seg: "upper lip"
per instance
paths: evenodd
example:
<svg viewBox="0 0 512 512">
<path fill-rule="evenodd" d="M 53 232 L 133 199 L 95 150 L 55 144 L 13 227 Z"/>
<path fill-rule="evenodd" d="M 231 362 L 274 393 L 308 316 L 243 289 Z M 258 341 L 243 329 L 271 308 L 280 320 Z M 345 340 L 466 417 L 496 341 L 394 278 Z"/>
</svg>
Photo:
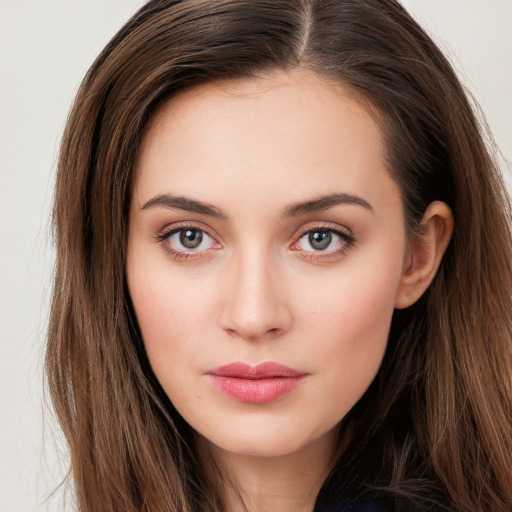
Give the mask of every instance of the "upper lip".
<svg viewBox="0 0 512 512">
<path fill-rule="evenodd" d="M 234 362 L 210 370 L 205 373 L 217 376 L 254 380 L 270 378 L 295 378 L 304 376 L 306 373 L 275 362 L 265 362 L 254 365 L 241 362 Z"/>
</svg>

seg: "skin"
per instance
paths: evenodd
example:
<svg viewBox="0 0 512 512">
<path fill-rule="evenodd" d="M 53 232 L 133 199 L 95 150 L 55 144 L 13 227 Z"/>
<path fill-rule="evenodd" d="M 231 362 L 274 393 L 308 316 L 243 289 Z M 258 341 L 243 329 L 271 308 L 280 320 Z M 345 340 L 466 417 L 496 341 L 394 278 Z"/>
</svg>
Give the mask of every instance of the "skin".
<svg viewBox="0 0 512 512">
<path fill-rule="evenodd" d="M 297 511 L 312 510 L 316 495 L 332 464 L 336 448 L 337 425 L 370 385 L 382 362 L 394 307 L 408 307 L 423 293 L 433 277 L 450 236 L 453 223 L 449 209 L 442 203 L 433 203 L 424 218 L 425 234 L 422 243 L 406 238 L 400 190 L 386 170 L 382 134 L 370 112 L 346 90 L 302 69 L 287 73 L 281 72 L 246 81 L 206 84 L 180 94 L 165 105 L 152 121 L 142 143 L 131 204 L 127 262 L 128 284 L 147 352 L 155 375 L 181 415 L 199 434 L 198 441 L 231 476 L 249 510 Z M 273 360 L 307 374 L 298 387 L 272 403 L 262 404 L 240 403 L 215 388 L 207 370 L 236 361 L 252 364 Z M 293 210 L 293 206 L 335 194 L 351 201 L 333 204 L 318 211 Z M 179 238 L 184 229 L 202 230 L 203 240 L 197 248 L 185 248 Z M 170 204 L 168 196 L 188 198 L 214 207 L 214 212 L 187 210 L 191 203 Z M 308 235 L 315 232 L 332 237 L 326 249 L 313 245 Z M 225 490 L 229 510 L 240 509 L 235 495 Z"/>
</svg>

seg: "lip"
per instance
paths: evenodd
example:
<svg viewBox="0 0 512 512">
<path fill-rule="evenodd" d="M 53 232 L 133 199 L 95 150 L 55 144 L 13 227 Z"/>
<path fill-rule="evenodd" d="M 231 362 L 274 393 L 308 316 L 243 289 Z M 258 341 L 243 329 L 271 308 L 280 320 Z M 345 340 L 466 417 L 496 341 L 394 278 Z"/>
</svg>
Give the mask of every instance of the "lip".
<svg viewBox="0 0 512 512">
<path fill-rule="evenodd" d="M 308 375 L 306 373 L 275 362 L 266 362 L 255 365 L 251 365 L 240 362 L 235 362 L 215 368 L 206 372 L 210 376 L 213 383 L 219 390 L 236 401 L 253 404 L 264 404 L 273 402 L 295 389 L 304 379 Z"/>
</svg>

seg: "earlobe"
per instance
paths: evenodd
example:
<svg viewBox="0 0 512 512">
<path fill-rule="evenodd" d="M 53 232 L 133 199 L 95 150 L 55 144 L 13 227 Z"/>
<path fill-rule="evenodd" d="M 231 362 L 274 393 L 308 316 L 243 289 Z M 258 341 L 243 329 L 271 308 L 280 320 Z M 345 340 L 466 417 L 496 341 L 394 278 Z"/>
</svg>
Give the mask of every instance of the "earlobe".
<svg viewBox="0 0 512 512">
<path fill-rule="evenodd" d="M 436 274 L 452 235 L 454 223 L 452 211 L 445 202 L 435 201 L 430 204 L 426 211 L 422 221 L 422 233 L 418 236 L 412 237 L 404 260 L 404 267 L 396 298 L 395 307 L 399 309 L 407 308 L 413 304 L 421 297 L 432 281 Z"/>
</svg>

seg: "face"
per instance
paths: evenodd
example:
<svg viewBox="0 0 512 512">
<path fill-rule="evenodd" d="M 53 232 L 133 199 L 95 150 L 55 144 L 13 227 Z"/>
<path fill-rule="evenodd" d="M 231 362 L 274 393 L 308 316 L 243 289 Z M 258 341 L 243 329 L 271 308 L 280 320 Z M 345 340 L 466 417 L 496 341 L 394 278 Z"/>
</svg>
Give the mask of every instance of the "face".
<svg viewBox="0 0 512 512">
<path fill-rule="evenodd" d="M 368 388 L 381 365 L 405 261 L 406 243 L 400 190 L 385 168 L 383 137 L 376 123 L 364 107 L 345 90 L 304 71 L 278 74 L 245 82 L 201 85 L 172 99 L 152 121 L 141 147 L 131 205 L 127 266 L 129 288 L 151 366 L 162 387 L 185 420 L 215 448 L 238 454 L 278 456 L 299 451 L 322 439 L 332 439 L 337 425 Z"/>
</svg>

